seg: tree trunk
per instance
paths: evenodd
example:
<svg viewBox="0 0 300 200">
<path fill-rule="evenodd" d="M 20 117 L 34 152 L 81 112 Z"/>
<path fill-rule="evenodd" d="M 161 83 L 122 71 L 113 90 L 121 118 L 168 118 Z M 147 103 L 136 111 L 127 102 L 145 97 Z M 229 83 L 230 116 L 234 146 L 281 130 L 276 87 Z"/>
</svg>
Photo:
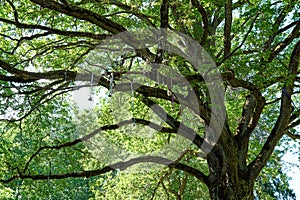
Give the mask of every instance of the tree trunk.
<svg viewBox="0 0 300 200">
<path fill-rule="evenodd" d="M 214 200 L 253 200 L 254 196 L 253 192 L 255 177 L 250 176 L 248 169 L 245 162 L 239 162 L 239 158 L 240 159 L 245 157 L 240 155 L 236 144 L 229 140 L 223 142 L 229 145 L 216 145 L 212 151 L 208 154 L 207 159 L 208 164 L 209 168 L 208 183 L 207 185 L 209 190 L 211 199 Z M 218 141 L 221 143 L 222 141 Z"/>
<path fill-rule="evenodd" d="M 214 184 L 209 186 L 209 190 L 211 199 L 214 200 L 252 200 L 254 199 L 253 190 L 253 183 L 249 183 L 248 181 L 240 180 L 238 180 L 234 183 L 227 182 L 229 181 L 225 179 L 220 179 Z"/>
</svg>

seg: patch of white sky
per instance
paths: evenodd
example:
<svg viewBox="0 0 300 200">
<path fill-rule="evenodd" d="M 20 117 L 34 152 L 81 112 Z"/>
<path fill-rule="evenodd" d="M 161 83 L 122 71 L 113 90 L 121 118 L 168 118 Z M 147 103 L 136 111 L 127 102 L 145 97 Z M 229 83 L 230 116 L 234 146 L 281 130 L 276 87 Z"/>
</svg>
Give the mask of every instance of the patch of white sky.
<svg viewBox="0 0 300 200">
<path fill-rule="evenodd" d="M 299 187 L 300 183 L 300 175 L 299 177 L 300 171 L 300 163 L 299 158 L 300 158 L 299 154 L 300 148 L 299 142 L 292 140 L 290 140 L 288 146 L 282 146 L 276 147 L 277 149 L 284 150 L 287 152 L 282 156 L 283 166 L 283 172 L 287 174 L 287 176 L 291 178 L 290 182 L 289 180 L 290 187 L 294 192 L 296 195 L 297 199 L 300 199 L 300 191 Z M 282 94 L 280 90 L 277 94 L 276 92 L 276 98 L 280 98 Z M 300 133 L 300 126 L 295 127 L 295 128 L 298 133 Z M 295 105 L 298 107 L 295 109 L 300 109 L 300 105 Z"/>
<path fill-rule="evenodd" d="M 289 151 L 284 155 L 282 159 L 284 163 L 285 166 L 283 170 L 291 179 L 289 182 L 290 186 L 294 191 L 296 195 L 297 199 L 300 199 L 300 187 L 299 189 L 300 181 L 300 175 L 299 177 L 300 171 L 299 152 L 300 146 L 299 148 L 299 143 L 295 141 L 291 141 L 290 140 L 289 145 L 290 146 L 286 147 L 291 149 L 291 151 Z M 299 126 L 298 131 L 300 128 Z"/>
</svg>

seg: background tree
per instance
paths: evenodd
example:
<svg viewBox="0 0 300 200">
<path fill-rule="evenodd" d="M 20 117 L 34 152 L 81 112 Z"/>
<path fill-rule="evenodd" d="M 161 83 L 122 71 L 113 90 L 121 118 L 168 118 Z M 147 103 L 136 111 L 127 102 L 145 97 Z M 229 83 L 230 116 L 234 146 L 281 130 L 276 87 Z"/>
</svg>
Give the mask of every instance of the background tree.
<svg viewBox="0 0 300 200">
<path fill-rule="evenodd" d="M 124 169 L 132 165 L 145 162 L 152 162 L 169 166 L 158 173 L 142 173 L 144 182 L 140 182 L 140 193 L 114 194 L 117 198 L 132 198 L 143 197 L 147 199 L 163 197 L 170 198 L 206 198 L 209 192 L 210 199 L 254 199 L 254 193 L 257 197 L 280 198 L 295 198 L 293 193 L 287 190 L 286 178 L 279 166 L 280 158 L 284 152 L 275 149 L 276 145 L 284 144 L 288 138 L 299 139 L 297 127 L 299 123 L 299 56 L 300 52 L 299 29 L 299 1 L 196 1 L 128 1 L 124 2 L 112 0 L 102 1 L 92 0 L 82 1 L 26 0 L 18 1 L 4 0 L 0 2 L 2 12 L 0 16 L 0 40 L 1 127 L 1 193 L 7 197 L 32 198 L 36 196 L 58 198 L 111 198 L 115 184 L 122 188 L 130 184 L 137 187 L 137 180 L 133 178 L 134 174 L 123 174 L 116 169 Z M 111 114 L 110 102 L 105 97 L 93 111 L 93 115 L 84 112 L 76 124 L 72 119 L 72 113 L 77 112 L 70 100 L 73 89 L 80 89 L 74 81 L 86 81 L 86 87 L 90 87 L 91 72 L 82 71 L 82 66 L 86 57 L 104 40 L 116 34 L 150 27 L 165 28 L 178 31 L 192 38 L 205 48 L 214 60 L 223 80 L 226 90 L 223 105 L 226 109 L 226 119 L 218 142 L 204 159 L 199 158 L 200 149 L 205 135 L 201 123 L 209 124 L 214 106 L 211 101 L 207 87 L 203 82 L 203 78 L 188 61 L 179 56 L 160 49 L 140 49 L 133 54 L 115 60 L 111 66 L 105 66 L 110 72 L 97 79 L 93 88 L 110 88 L 111 75 L 115 75 L 114 84 L 120 82 L 123 74 L 140 70 L 141 63 L 165 63 L 186 78 L 196 94 L 200 112 L 195 114 L 194 120 L 199 122 L 186 125 L 196 133 L 192 143 L 177 160 L 171 163 L 163 157 L 144 156 L 109 165 L 102 160 L 95 158 L 87 148 L 86 144 L 99 141 L 99 133 L 94 132 L 95 128 L 102 128 L 101 134 L 114 144 L 133 151 L 143 153 L 154 150 L 173 140 L 183 120 L 181 114 L 180 91 L 176 91 L 170 96 L 167 88 L 153 82 L 135 91 L 134 98 L 134 121 L 130 118 L 116 121 Z M 159 105 L 168 115 L 167 121 L 153 138 L 132 137 L 126 128 L 133 123 L 140 127 L 151 125 L 146 113 L 148 108 L 154 104 Z M 278 171 L 271 173 L 268 169 L 275 166 Z M 96 116 L 97 123 L 88 124 Z M 149 71 L 156 70 L 152 66 Z"/>
</svg>

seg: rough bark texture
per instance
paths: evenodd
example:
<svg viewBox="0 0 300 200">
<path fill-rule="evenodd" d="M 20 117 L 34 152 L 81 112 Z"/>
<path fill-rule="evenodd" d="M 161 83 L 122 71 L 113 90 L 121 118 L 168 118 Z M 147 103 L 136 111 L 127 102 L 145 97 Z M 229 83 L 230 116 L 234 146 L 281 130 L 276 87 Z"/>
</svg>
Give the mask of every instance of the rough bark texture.
<svg viewBox="0 0 300 200">
<path fill-rule="evenodd" d="M 240 144 L 236 138 L 235 139 L 233 135 L 229 128 L 225 124 L 224 129 L 218 142 L 213 149 L 207 156 L 207 160 L 209 168 L 209 172 L 207 184 L 210 194 L 211 199 L 216 200 L 242 200 L 250 200 L 254 199 L 253 189 L 256 176 L 250 176 L 247 166 L 246 162 L 241 162 L 239 161 L 245 159 L 244 151 L 240 149 Z"/>
<path fill-rule="evenodd" d="M 233 183 L 230 182 L 227 177 L 225 177 L 220 179 L 219 180 L 215 186 L 213 186 L 209 187 L 210 195 L 211 199 L 214 200 L 252 200 L 254 199 L 253 190 L 253 183 L 248 183 L 250 182 L 242 179 L 238 180 Z M 225 174 L 225 176 L 227 175 L 229 174 Z"/>
<path fill-rule="evenodd" d="M 248 174 L 244 167 L 240 167 L 238 163 L 238 155 L 237 147 L 233 145 L 228 145 L 224 148 L 217 145 L 209 155 L 207 159 L 209 164 L 210 174 L 208 178 L 208 186 L 210 194 L 211 199 L 216 200 L 250 200 L 254 199 L 253 191 L 254 183 L 255 179 L 251 179 Z M 231 154 L 231 156 L 226 156 L 226 154 Z"/>
</svg>

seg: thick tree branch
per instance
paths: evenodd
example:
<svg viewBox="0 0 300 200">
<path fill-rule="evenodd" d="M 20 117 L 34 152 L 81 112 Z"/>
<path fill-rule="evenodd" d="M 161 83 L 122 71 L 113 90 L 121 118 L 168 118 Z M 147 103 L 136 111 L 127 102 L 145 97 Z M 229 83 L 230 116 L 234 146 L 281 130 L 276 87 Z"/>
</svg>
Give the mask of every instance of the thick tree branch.
<svg viewBox="0 0 300 200">
<path fill-rule="evenodd" d="M 246 162 L 248 147 L 249 138 L 249 134 L 247 134 L 248 126 L 253 116 L 253 114 L 254 110 L 257 105 L 257 103 L 254 95 L 248 95 L 244 104 L 243 112 L 242 113 L 242 117 L 237 129 L 237 134 L 235 137 L 237 140 L 238 145 L 239 149 L 239 165 L 240 169 L 244 169 L 242 168 L 246 167 Z"/>
<path fill-rule="evenodd" d="M 54 71 L 50 71 L 43 73 L 34 72 L 30 72 L 22 70 L 20 70 L 10 65 L 4 61 L 2 60 L 0 60 L 0 68 L 1 68 L 12 74 L 16 76 L 18 80 L 24 80 L 24 82 L 33 82 L 37 80 L 44 79 L 50 80 L 59 79 L 65 79 L 66 76 L 68 78 L 65 80 L 75 80 L 76 74 L 75 72 L 70 71 L 58 70 Z M 5 77 L 8 78 L 9 78 L 9 76 Z M 12 79 L 14 78 L 12 77 L 11 77 Z"/>
<path fill-rule="evenodd" d="M 165 120 L 165 121 L 172 129 L 176 130 L 176 133 L 181 136 L 192 141 L 195 145 L 201 149 L 201 147 L 206 141 L 202 138 L 192 129 L 187 126 L 184 125 L 184 123 L 181 123 L 168 114 L 163 108 L 155 103 L 155 102 L 148 98 L 144 97 L 142 100 L 142 102 L 154 111 L 161 119 Z"/>
<path fill-rule="evenodd" d="M 21 83 L 34 82 L 41 79 L 52 80 L 60 79 L 66 81 L 70 81 L 74 80 L 81 81 L 90 81 L 90 74 L 79 74 L 73 71 L 58 70 L 54 71 L 42 72 L 30 72 L 18 69 L 1 60 L 0 61 L 0 67 L 15 76 L 8 76 L 0 75 L 0 80 L 4 80 L 15 81 Z M 167 90 L 158 88 L 137 84 L 139 83 L 134 83 L 134 88 L 138 88 L 135 91 L 139 93 L 148 97 L 154 97 L 164 99 L 172 102 L 172 97 L 168 95 Z M 197 113 L 198 108 L 194 106 L 199 106 L 196 102 L 190 101 L 189 96 L 185 97 L 180 94 L 175 94 L 174 102 L 180 103 L 184 106 L 186 106 Z M 109 88 L 110 82 L 109 84 L 109 79 L 103 76 L 95 76 L 94 79 L 98 80 L 98 84 L 104 87 Z M 125 83 L 123 84 L 118 84 L 114 89 L 117 91 L 131 91 L 131 83 Z M 205 115 L 206 109 L 202 106 L 200 106 L 200 110 L 202 114 L 203 119 L 207 119 L 209 122 L 209 116 Z M 123 73 L 115 72 L 113 77 L 120 77 Z M 180 79 L 176 80 L 178 81 L 174 80 L 174 86 L 178 82 L 180 85 Z M 146 75 L 150 78 L 155 75 L 150 73 Z M 166 82 L 169 80 L 166 76 Z"/>
<path fill-rule="evenodd" d="M 247 81 L 240 79 L 236 78 L 234 73 L 230 72 L 225 72 L 221 74 L 223 80 L 229 81 L 228 82 L 232 87 L 236 88 L 240 87 L 248 90 L 251 91 L 256 98 L 261 99 L 262 97 L 262 95 L 259 88 L 255 85 Z"/>
<path fill-rule="evenodd" d="M 250 137 L 250 135 L 257 125 L 266 102 L 265 101 L 261 94 L 261 93 L 256 92 L 256 96 L 252 94 L 246 97 L 246 99 L 243 110 L 242 115 L 242 117 L 237 129 L 237 134 L 235 137 L 237 141 L 239 150 L 239 165 L 240 169 L 245 170 L 246 168 L 246 162 L 249 143 Z"/>
<path fill-rule="evenodd" d="M 300 57 L 300 41 L 298 41 L 295 46 L 292 53 L 290 58 L 289 69 L 289 75 L 293 77 L 292 82 L 287 82 L 285 86 L 285 91 L 286 92 L 282 91 L 280 113 L 277 120 L 275 125 L 272 130 L 267 140 L 262 149 L 255 159 L 248 165 L 248 168 L 250 173 L 250 177 L 254 179 L 258 176 L 262 168 L 263 168 L 270 157 L 275 147 L 278 142 L 282 137 L 286 131 L 286 129 L 288 126 L 292 109 L 291 106 L 291 102 L 290 97 L 287 96 L 285 92 L 292 94 L 297 73 L 299 65 Z"/>
<path fill-rule="evenodd" d="M 168 28 L 169 26 L 169 15 L 168 17 L 169 11 L 169 0 L 163 0 L 161 5 L 160 12 L 160 22 L 161 20 L 160 27 L 163 28 Z"/>
<path fill-rule="evenodd" d="M 105 34 L 96 34 L 88 32 L 73 31 L 69 31 L 56 29 L 41 25 L 35 24 L 27 24 L 14 21 L 3 18 L 0 17 L 0 21 L 1 21 L 5 23 L 14 25 L 19 28 L 30 29 L 37 29 L 46 31 L 53 34 L 61 35 L 71 37 L 85 37 L 94 39 L 99 40 L 103 40 L 109 37 L 111 35 Z"/>
<path fill-rule="evenodd" d="M 206 41 L 209 34 L 209 26 L 208 15 L 206 11 L 202 5 L 200 4 L 198 0 L 193 0 L 191 1 L 193 5 L 193 6 L 197 8 L 198 12 L 200 13 L 202 17 L 203 25 L 204 32 L 202 37 L 201 40 L 200 44 L 203 45 Z"/>
<path fill-rule="evenodd" d="M 170 168 L 174 168 L 188 173 L 197 178 L 202 182 L 206 184 L 207 184 L 207 176 L 202 172 L 194 168 L 184 164 L 176 162 L 172 162 L 174 161 L 161 157 L 157 156 L 146 156 L 142 157 L 134 158 L 124 162 L 120 162 L 101 168 L 101 169 L 70 173 L 62 174 L 50 174 L 46 175 L 36 174 L 19 174 L 11 177 L 11 178 L 3 180 L 0 180 L 1 183 L 8 183 L 14 180 L 19 178 L 22 179 L 43 180 L 56 179 L 74 178 L 85 177 L 87 178 L 104 174 L 111 171 L 120 170 L 124 170 L 131 166 L 141 163 L 154 163 L 164 165 L 169 167 Z"/>
<path fill-rule="evenodd" d="M 80 19 L 88 21 L 94 24 L 111 33 L 116 34 L 127 30 L 122 26 L 98 14 L 86 9 L 72 5 L 68 5 L 62 4 L 52 0 L 42 0 L 44 1 L 36 0 L 32 0 L 30 1 L 41 6 L 45 8 L 48 8 L 52 10 L 55 10 L 61 13 Z"/>
<path fill-rule="evenodd" d="M 19 82 L 33 82 L 41 79 L 52 80 L 59 79 L 67 81 L 75 80 L 86 81 L 90 81 L 90 74 L 78 74 L 72 71 L 66 71 L 62 70 L 43 72 L 39 73 L 35 72 L 29 72 L 17 69 L 11 66 L 5 62 L 0 60 L 0 67 L 4 69 L 10 73 L 15 75 L 15 77 L 1 76 L 0 78 L 7 80 L 11 77 L 11 81 L 15 80 L 15 79 Z M 186 106 L 192 110 L 197 114 L 200 114 L 200 117 L 205 120 L 208 125 L 210 119 L 207 108 L 199 102 L 194 102 L 195 98 L 192 102 L 189 96 L 185 97 L 180 94 L 174 94 L 174 102 L 179 103 L 179 102 L 184 106 Z M 168 94 L 166 90 L 154 87 L 147 86 L 134 83 L 134 88 L 138 88 L 135 91 L 147 97 L 154 97 L 172 101 L 172 97 Z M 242 87 L 249 90 L 253 92 L 257 99 L 262 99 L 259 89 L 250 83 L 243 80 L 240 80 L 234 77 L 233 74 L 223 73 L 222 78 L 230 83 L 232 87 Z M 104 87 L 109 88 L 109 79 L 103 76 L 94 76 L 95 80 L 98 80 L 98 84 Z M 122 84 L 117 84 L 114 90 L 119 91 L 131 91 L 131 83 L 124 83 Z M 199 75 L 193 75 L 185 77 L 191 83 L 195 81 L 199 82 L 204 81 L 203 77 Z M 155 79 L 156 75 L 149 72 L 150 73 L 144 74 L 150 78 Z M 173 84 L 181 85 L 181 79 L 174 79 Z M 114 77 L 116 77 L 116 80 L 124 73 L 114 72 Z M 165 82 L 168 83 L 168 79 L 169 78 L 165 77 Z"/>
<path fill-rule="evenodd" d="M 225 18 L 224 35 L 224 57 L 226 57 L 230 54 L 231 50 L 231 35 L 232 17 L 232 0 L 226 0 L 225 3 Z"/>
</svg>

